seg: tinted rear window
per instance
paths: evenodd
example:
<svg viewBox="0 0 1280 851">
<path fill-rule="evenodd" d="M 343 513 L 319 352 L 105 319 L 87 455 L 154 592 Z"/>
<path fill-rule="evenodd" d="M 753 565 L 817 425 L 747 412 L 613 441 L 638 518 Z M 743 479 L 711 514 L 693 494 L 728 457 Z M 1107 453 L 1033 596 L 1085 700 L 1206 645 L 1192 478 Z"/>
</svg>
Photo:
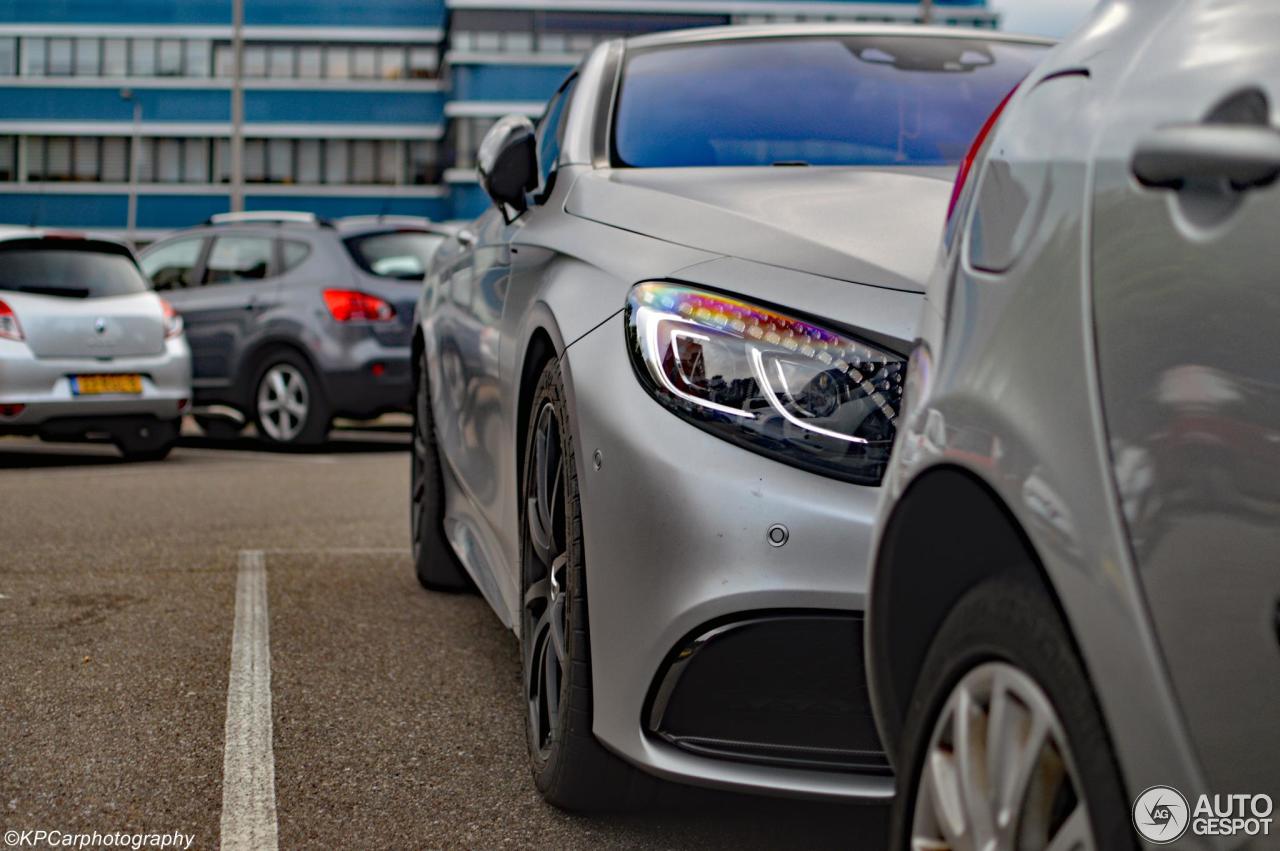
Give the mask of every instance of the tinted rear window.
<svg viewBox="0 0 1280 851">
<path fill-rule="evenodd" d="M 113 245 L 89 242 L 70 242 L 35 240 L 21 240 L 0 243 L 0 290 L 74 298 L 92 298 L 133 294 L 149 290 L 149 284 L 131 257 Z"/>
<path fill-rule="evenodd" d="M 351 237 L 344 241 L 350 254 L 360 268 L 371 274 L 383 277 L 418 280 L 423 277 L 436 250 L 445 239 L 442 235 L 420 231 L 394 231 Z"/>
<path fill-rule="evenodd" d="M 642 49 L 631 53 L 626 62 L 615 124 L 614 155 L 619 165 L 640 167 L 751 166 L 783 164 L 840 165 L 948 165 L 958 163 L 987 116 L 1044 55 L 1046 47 L 974 37 L 824 36 L 754 39 Z"/>
</svg>

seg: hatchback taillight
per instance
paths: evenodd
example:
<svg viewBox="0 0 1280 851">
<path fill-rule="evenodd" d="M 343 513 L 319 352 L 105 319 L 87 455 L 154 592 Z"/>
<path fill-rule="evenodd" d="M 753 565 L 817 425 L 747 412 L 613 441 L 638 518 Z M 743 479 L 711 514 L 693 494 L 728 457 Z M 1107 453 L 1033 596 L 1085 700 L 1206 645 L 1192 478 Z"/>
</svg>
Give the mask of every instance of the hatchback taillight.
<svg viewBox="0 0 1280 851">
<path fill-rule="evenodd" d="M 359 291 L 335 289 L 327 289 L 322 292 L 325 303 L 335 320 L 342 322 L 362 320 L 378 322 L 394 320 L 396 314 L 392 305 L 381 298 Z"/>
<path fill-rule="evenodd" d="M 181 316 L 169 302 L 162 298 L 160 300 L 163 311 L 165 338 L 169 339 L 177 337 L 183 333 L 184 327 L 184 322 Z"/>
<path fill-rule="evenodd" d="M 4 301 L 0 300 L 0 338 L 18 341 L 24 340 L 24 335 L 15 313 Z"/>
</svg>

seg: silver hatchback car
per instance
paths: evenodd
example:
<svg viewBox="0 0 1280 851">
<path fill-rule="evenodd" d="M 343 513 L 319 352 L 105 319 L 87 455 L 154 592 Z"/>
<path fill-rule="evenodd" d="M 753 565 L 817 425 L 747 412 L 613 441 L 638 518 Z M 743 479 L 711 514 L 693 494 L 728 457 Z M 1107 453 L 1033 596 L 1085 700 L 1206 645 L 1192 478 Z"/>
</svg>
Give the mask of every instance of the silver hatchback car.
<svg viewBox="0 0 1280 851">
<path fill-rule="evenodd" d="M 104 437 L 115 443 L 127 459 L 157 460 L 166 456 L 177 439 L 181 417 L 191 403 L 190 354 L 179 315 L 152 291 L 127 245 L 102 238 L 27 228 L 0 229 L 0 435 L 33 434 L 52 441 Z"/>
<path fill-rule="evenodd" d="M 1274 802 L 1280 794 L 1280 608 L 1280 239 L 1280 121 L 1280 5 L 1268 0 L 1108 1 L 1024 83 L 966 160 L 908 374 L 906 400 L 878 527 L 868 621 L 868 657 L 876 719 L 898 775 L 897 849 L 1121 849 L 1143 840 L 1189 847 L 1277 848 Z"/>
</svg>

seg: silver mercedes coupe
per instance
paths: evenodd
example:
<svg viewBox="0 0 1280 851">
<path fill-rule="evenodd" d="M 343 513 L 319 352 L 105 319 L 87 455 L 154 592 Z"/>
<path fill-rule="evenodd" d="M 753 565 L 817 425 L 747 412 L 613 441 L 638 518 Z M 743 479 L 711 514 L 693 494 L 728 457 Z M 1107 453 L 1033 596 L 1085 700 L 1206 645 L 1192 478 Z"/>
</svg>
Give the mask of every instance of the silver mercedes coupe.
<svg viewBox="0 0 1280 851">
<path fill-rule="evenodd" d="M 905 362 L 961 157 L 988 115 L 1045 54 L 1045 42 L 974 31 L 870 26 L 797 26 L 680 31 L 602 44 L 562 83 L 536 125 L 521 116 L 501 119 L 482 141 L 478 171 L 494 206 L 440 248 L 424 284 L 415 331 L 416 422 L 412 477 L 413 546 L 418 577 L 429 589 L 477 589 L 521 641 L 529 752 L 536 787 L 554 805 L 581 810 L 619 806 L 642 795 L 650 776 L 718 787 L 836 798 L 885 798 L 894 786 L 871 716 L 863 669 L 848 662 L 861 643 L 870 532 L 899 412 Z"/>
</svg>

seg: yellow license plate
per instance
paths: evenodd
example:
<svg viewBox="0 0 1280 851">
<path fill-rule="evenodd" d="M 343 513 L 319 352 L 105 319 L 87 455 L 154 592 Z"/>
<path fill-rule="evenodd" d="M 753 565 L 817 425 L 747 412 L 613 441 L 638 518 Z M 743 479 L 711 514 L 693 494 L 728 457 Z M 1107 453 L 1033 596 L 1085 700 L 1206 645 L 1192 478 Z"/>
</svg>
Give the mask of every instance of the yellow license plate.
<svg viewBox="0 0 1280 851">
<path fill-rule="evenodd" d="M 100 375 L 81 375 L 72 377 L 72 387 L 74 395 L 128 394 L 133 395 L 142 394 L 142 377 L 137 374 L 102 374 Z"/>
</svg>

